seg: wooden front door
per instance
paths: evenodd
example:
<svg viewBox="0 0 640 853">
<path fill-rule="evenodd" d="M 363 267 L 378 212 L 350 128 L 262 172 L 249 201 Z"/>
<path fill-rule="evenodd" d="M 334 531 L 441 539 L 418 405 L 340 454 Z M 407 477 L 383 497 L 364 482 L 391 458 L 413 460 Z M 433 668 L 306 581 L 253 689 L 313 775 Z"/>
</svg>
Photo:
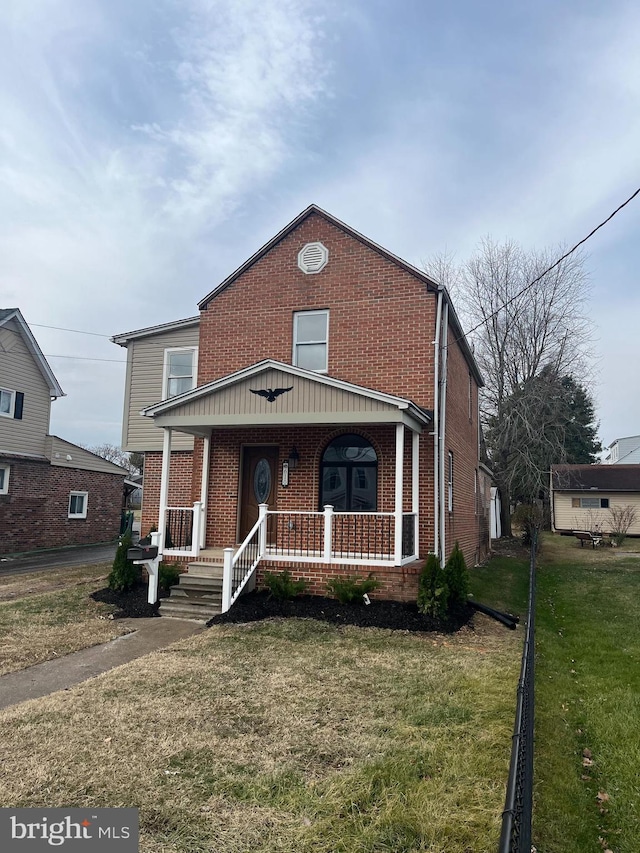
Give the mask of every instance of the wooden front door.
<svg viewBox="0 0 640 853">
<path fill-rule="evenodd" d="M 260 503 L 267 503 L 270 509 L 275 509 L 276 480 L 278 456 L 278 448 L 273 446 L 247 447 L 243 448 L 241 498 L 239 532 L 239 542 L 243 542 L 258 518 L 259 512 L 258 507 Z"/>
</svg>

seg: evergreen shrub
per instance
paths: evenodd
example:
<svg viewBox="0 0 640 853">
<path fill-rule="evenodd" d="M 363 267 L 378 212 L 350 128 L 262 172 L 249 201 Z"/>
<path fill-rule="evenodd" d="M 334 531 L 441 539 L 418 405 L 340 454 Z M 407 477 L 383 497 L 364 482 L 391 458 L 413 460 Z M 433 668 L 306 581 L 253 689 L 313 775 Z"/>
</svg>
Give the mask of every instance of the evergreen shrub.
<svg viewBox="0 0 640 853">
<path fill-rule="evenodd" d="M 119 538 L 118 546 L 111 570 L 108 579 L 108 587 L 116 591 L 126 591 L 130 589 L 140 580 L 141 576 L 140 568 L 127 558 L 127 551 L 132 545 L 132 538 L 130 532 Z"/>
<path fill-rule="evenodd" d="M 431 617 L 445 618 L 448 612 L 449 600 L 449 590 L 444 570 L 436 554 L 429 554 L 420 575 L 419 579 L 417 605 L 420 612 Z"/>
</svg>

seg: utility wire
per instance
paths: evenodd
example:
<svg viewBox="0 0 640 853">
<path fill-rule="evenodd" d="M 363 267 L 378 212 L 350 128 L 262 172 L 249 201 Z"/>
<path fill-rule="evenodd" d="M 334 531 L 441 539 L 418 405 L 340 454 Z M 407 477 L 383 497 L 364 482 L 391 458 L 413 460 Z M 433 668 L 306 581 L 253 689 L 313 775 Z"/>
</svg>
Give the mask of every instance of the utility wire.
<svg viewBox="0 0 640 853">
<path fill-rule="evenodd" d="M 45 358 L 60 358 L 80 360 L 91 361 L 108 362 L 115 363 L 126 364 L 125 360 L 106 359 L 100 358 L 96 358 L 75 356 L 52 354 L 45 354 Z"/>
<path fill-rule="evenodd" d="M 34 323 L 28 323 L 28 325 L 33 326 L 50 329 L 60 330 L 63 331 L 83 334 L 88 335 L 101 337 L 109 339 L 112 336 L 87 331 L 72 329 L 65 328 L 42 324 Z"/>
<path fill-rule="evenodd" d="M 610 215 L 543 272 L 492 313 L 486 317 L 478 324 L 464 333 L 463 337 L 465 337 L 481 327 L 529 290 L 551 271 L 577 250 L 580 246 L 590 239 L 595 233 L 610 221 L 613 217 L 636 197 L 640 194 L 640 186 L 636 191 L 613 211 Z M 458 338 L 456 342 L 462 339 Z"/>
</svg>

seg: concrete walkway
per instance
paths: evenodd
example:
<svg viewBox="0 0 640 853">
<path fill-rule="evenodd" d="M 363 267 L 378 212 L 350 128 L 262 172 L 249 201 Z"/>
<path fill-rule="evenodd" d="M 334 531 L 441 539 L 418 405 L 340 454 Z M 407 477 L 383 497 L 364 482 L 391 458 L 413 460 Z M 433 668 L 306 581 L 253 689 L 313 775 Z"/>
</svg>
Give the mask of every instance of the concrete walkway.
<svg viewBox="0 0 640 853">
<path fill-rule="evenodd" d="M 149 618 L 123 620 L 123 624 L 132 629 L 135 633 L 128 634 L 104 644 L 95 646 L 0 677 L 0 709 L 71 687 L 120 665 L 167 646 L 180 639 L 191 636 L 204 630 L 202 623 L 187 620 L 153 617 Z"/>
</svg>

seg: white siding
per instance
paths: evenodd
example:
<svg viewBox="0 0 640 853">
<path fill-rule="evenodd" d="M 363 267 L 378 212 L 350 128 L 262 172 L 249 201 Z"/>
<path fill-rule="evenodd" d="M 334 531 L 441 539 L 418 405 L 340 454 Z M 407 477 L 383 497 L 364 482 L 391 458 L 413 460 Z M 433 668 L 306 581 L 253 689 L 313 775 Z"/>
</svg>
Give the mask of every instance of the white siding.
<svg viewBox="0 0 640 853">
<path fill-rule="evenodd" d="M 640 535 L 640 493 L 622 493 L 598 491 L 597 494 L 560 492 L 554 491 L 554 529 L 558 531 L 581 530 L 591 530 L 597 525 L 602 532 L 610 532 L 611 518 L 608 509 L 594 509 L 590 510 L 572 506 L 572 498 L 586 497 L 609 498 L 609 507 L 633 505 L 636 510 L 636 521 L 629 531 L 630 535 Z"/>
<path fill-rule="evenodd" d="M 0 451 L 37 455 L 45 455 L 45 439 L 49 428 L 50 410 L 50 395 L 49 388 L 38 365 L 22 339 L 15 321 L 11 321 L 0 328 L 0 387 L 25 394 L 22 420 L 0 416 Z"/>
<path fill-rule="evenodd" d="M 199 326 L 162 332 L 158 334 L 131 341 L 127 348 L 127 377 L 126 381 L 122 445 L 124 450 L 133 451 L 162 450 L 162 430 L 155 426 L 152 419 L 143 417 L 139 414 L 142 409 L 163 399 L 163 389 L 164 353 L 166 348 L 185 347 L 197 347 L 199 340 Z M 175 432 L 172 437 L 172 450 L 193 450 L 193 437 Z"/>
</svg>

